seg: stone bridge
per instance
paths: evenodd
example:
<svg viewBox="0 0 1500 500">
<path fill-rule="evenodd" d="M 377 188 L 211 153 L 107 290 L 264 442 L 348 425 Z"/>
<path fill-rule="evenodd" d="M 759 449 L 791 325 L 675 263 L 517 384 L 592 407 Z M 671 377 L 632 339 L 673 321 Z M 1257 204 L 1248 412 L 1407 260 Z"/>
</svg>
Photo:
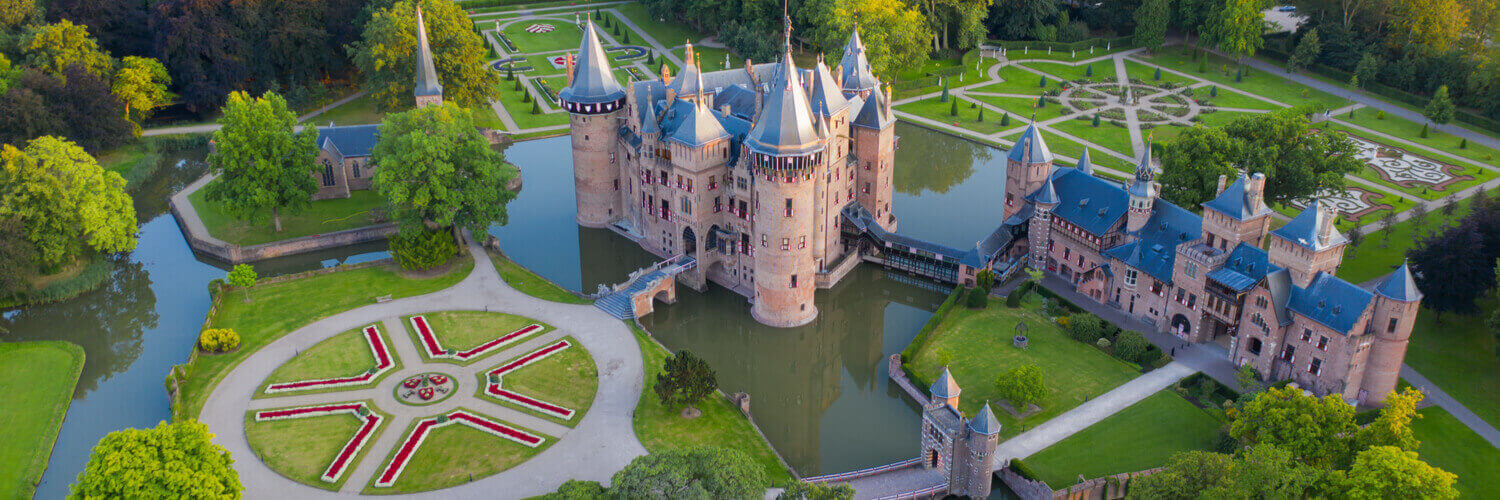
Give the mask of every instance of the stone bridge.
<svg viewBox="0 0 1500 500">
<path fill-rule="evenodd" d="M 687 255 L 678 255 L 631 273 L 628 280 L 613 287 L 606 287 L 602 285 L 595 302 L 596 307 L 620 319 L 629 319 L 641 317 L 654 311 L 655 301 L 671 304 L 676 302 L 676 276 L 681 273 L 696 268 L 697 262 L 695 258 Z"/>
</svg>

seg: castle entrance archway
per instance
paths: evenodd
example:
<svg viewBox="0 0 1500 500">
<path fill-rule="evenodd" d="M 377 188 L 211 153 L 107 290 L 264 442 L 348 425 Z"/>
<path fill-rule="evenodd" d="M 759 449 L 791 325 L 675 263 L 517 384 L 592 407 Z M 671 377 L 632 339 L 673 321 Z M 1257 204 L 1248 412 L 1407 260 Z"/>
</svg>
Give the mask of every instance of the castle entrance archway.
<svg viewBox="0 0 1500 500">
<path fill-rule="evenodd" d="M 696 255 L 697 243 L 696 236 L 691 227 L 685 227 L 682 236 L 682 243 L 681 247 L 685 255 Z"/>
<path fill-rule="evenodd" d="M 1192 326 L 1187 317 L 1181 314 L 1178 314 L 1173 316 L 1170 323 L 1172 332 L 1180 337 L 1186 337 L 1192 334 Z"/>
</svg>

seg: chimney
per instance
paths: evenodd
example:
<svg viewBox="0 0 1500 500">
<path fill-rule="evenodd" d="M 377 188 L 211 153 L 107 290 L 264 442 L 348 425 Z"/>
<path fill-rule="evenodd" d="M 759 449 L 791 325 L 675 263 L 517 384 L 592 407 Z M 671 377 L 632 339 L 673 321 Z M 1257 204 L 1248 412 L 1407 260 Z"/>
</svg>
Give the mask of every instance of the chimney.
<svg viewBox="0 0 1500 500">
<path fill-rule="evenodd" d="M 666 91 L 666 97 L 667 107 L 670 108 L 677 98 L 676 90 L 669 88 Z"/>
<path fill-rule="evenodd" d="M 1246 181 L 1246 196 L 1252 210 L 1257 211 L 1261 210 L 1264 206 L 1264 187 L 1266 179 L 1264 173 L 1255 173 Z"/>
<path fill-rule="evenodd" d="M 1332 236 L 1335 231 L 1335 224 L 1337 213 L 1332 204 L 1324 202 L 1319 204 L 1318 208 L 1320 212 L 1318 220 L 1319 225 L 1318 230 L 1318 238 L 1323 241 L 1327 241 Z"/>
<path fill-rule="evenodd" d="M 572 85 L 574 78 L 574 55 L 571 53 L 567 53 L 565 61 L 566 81 L 568 85 Z"/>
<path fill-rule="evenodd" d="M 887 84 L 885 96 L 886 98 L 884 105 L 885 109 L 885 113 L 888 115 L 892 112 L 893 92 L 891 85 Z"/>
<path fill-rule="evenodd" d="M 1217 185 L 1216 196 L 1223 193 L 1226 186 L 1227 176 L 1222 174 L 1218 176 Z"/>
<path fill-rule="evenodd" d="M 726 117 L 730 116 L 731 112 L 731 107 L 727 103 L 720 106 L 720 111 L 722 115 Z"/>
</svg>

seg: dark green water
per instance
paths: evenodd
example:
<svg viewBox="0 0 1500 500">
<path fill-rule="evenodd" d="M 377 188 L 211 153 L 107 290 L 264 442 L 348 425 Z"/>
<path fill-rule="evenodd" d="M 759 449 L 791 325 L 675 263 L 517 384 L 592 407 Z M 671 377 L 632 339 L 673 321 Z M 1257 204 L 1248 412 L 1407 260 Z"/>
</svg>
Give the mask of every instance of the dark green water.
<svg viewBox="0 0 1500 500">
<path fill-rule="evenodd" d="M 750 319 L 745 298 L 715 287 L 703 295 L 684 289 L 676 305 L 662 306 L 644 322 L 668 347 L 690 349 L 711 360 L 725 390 L 750 392 L 756 421 L 791 465 L 804 475 L 845 471 L 910 457 L 916 450 L 917 412 L 887 381 L 883 359 L 903 348 L 943 298 L 942 291 L 863 265 L 836 288 L 819 292 L 820 318 L 812 324 L 796 329 L 765 329 Z M 201 158 L 169 158 L 160 172 L 136 193 L 141 242 L 135 251 L 117 258 L 117 269 L 105 287 L 68 301 L 0 312 L 0 338 L 6 341 L 60 339 L 78 343 L 86 349 L 87 363 L 36 498 L 63 498 L 97 440 L 114 429 L 151 427 L 171 416 L 162 381 L 170 367 L 186 360 L 209 305 L 206 283 L 224 275 L 227 266 L 191 252 L 167 208 L 167 197 L 202 174 Z M 566 137 L 520 143 L 506 150 L 510 160 L 522 167 L 526 187 L 510 207 L 510 224 L 494 230 L 512 258 L 567 287 L 584 290 L 623 280 L 630 271 L 651 263 L 653 258 L 630 242 L 607 231 L 577 228 Z M 958 139 L 901 124 L 895 207 L 901 232 L 965 249 L 1000 223 L 1004 165 L 1002 153 Z M 255 264 L 263 276 L 383 257 L 384 246 L 373 244 Z"/>
</svg>

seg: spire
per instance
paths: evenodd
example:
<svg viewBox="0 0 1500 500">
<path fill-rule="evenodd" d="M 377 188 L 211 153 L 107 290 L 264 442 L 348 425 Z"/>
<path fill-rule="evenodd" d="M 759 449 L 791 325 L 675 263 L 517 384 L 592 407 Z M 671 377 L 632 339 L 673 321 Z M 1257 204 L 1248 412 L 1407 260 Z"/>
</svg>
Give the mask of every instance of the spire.
<svg viewBox="0 0 1500 500">
<path fill-rule="evenodd" d="M 415 8 L 417 29 L 417 71 L 414 92 L 416 96 L 440 96 L 443 92 L 437 76 L 425 26 L 424 18 L 420 5 Z"/>
<path fill-rule="evenodd" d="M 1043 185 L 1037 191 L 1034 198 L 1034 202 L 1040 207 L 1042 205 L 1049 205 L 1045 208 L 1053 208 L 1060 203 L 1060 198 L 1056 191 L 1051 175 L 1047 175 Z"/>
<path fill-rule="evenodd" d="M 790 17 L 785 19 L 783 55 L 755 120 L 744 141 L 745 146 L 755 153 L 774 156 L 798 156 L 818 152 L 824 148 L 810 104 L 801 82 L 799 72 L 792 59 L 790 40 Z"/>
<path fill-rule="evenodd" d="M 1423 295 L 1417 287 L 1410 271 L 1408 262 L 1404 260 L 1402 265 L 1393 272 L 1386 276 L 1376 288 L 1376 292 L 1382 296 L 1396 301 L 1409 302 L 1421 301 Z"/>
<path fill-rule="evenodd" d="M 856 21 L 849 39 L 844 48 L 844 52 L 841 59 L 840 66 L 844 91 L 853 92 L 871 91 L 877 89 L 879 83 L 873 74 L 866 54 L 866 50 L 859 35 L 858 25 Z"/>
<path fill-rule="evenodd" d="M 1093 175 L 1093 168 L 1090 157 L 1089 149 L 1085 147 L 1083 152 L 1080 157 L 1076 166 L 1077 169 L 1083 173 L 1089 175 Z"/>
<path fill-rule="evenodd" d="M 945 366 L 941 374 L 931 387 L 930 392 L 931 397 L 935 399 L 947 399 L 959 397 L 961 390 L 952 377 L 949 369 Z"/>
<path fill-rule="evenodd" d="M 590 18 L 586 23 L 574 70 L 573 80 L 558 95 L 559 100 L 575 104 L 592 104 L 611 103 L 624 97 L 625 91 L 615 78 L 612 72 L 592 19 Z"/>
<path fill-rule="evenodd" d="M 1009 160 L 1027 164 L 1046 163 L 1053 161 L 1053 157 L 1048 147 L 1042 137 L 1033 119 L 1033 121 L 1016 141 L 1008 156 Z"/>
<path fill-rule="evenodd" d="M 698 62 L 694 57 L 694 52 L 691 42 L 687 42 L 685 52 L 684 65 L 679 74 L 667 87 L 674 90 L 678 96 L 698 95 L 704 91 L 701 78 L 701 72 Z"/>
<path fill-rule="evenodd" d="M 1001 429 L 1001 425 L 991 409 L 990 405 L 986 402 L 976 416 L 969 421 L 969 426 L 975 433 L 983 435 L 991 435 L 998 434 Z"/>
<path fill-rule="evenodd" d="M 1153 180 L 1156 173 L 1156 169 L 1152 159 L 1152 144 L 1149 138 L 1145 143 L 1144 150 L 1135 168 L 1135 179 L 1139 181 L 1149 181 Z"/>
<path fill-rule="evenodd" d="M 694 148 L 704 145 L 712 141 L 729 137 L 719 120 L 713 115 L 708 105 L 703 102 L 703 97 L 691 101 L 692 111 L 673 132 L 669 139 Z M 702 88 L 702 76 L 700 72 L 695 77 L 698 88 Z"/>
<path fill-rule="evenodd" d="M 810 97 L 810 103 L 814 111 L 825 117 L 830 117 L 848 107 L 849 103 L 841 91 L 830 70 L 825 63 L 820 60 L 816 65 L 812 76 L 813 80 L 813 91 Z"/>
</svg>

